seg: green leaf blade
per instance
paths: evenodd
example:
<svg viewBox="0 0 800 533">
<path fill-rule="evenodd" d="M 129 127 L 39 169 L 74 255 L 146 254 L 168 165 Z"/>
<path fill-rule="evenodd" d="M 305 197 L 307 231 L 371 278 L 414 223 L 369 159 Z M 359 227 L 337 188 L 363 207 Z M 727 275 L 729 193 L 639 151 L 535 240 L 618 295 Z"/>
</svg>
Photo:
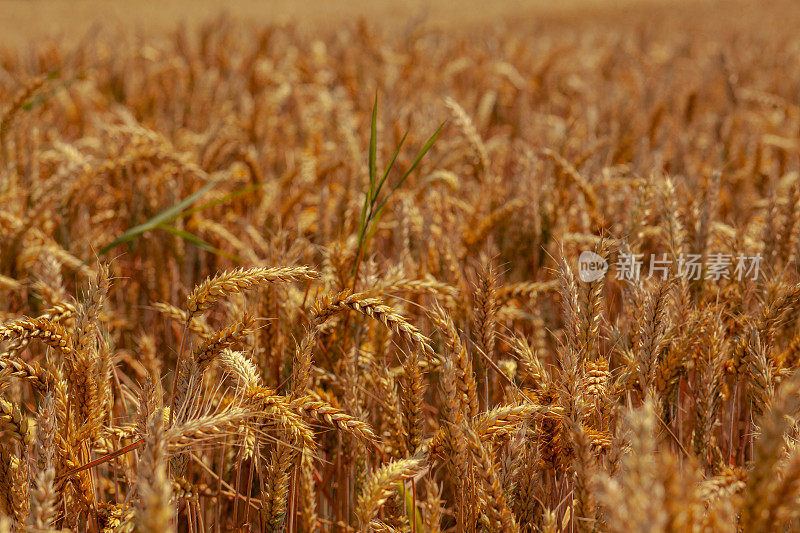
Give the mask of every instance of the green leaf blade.
<svg viewBox="0 0 800 533">
<path fill-rule="evenodd" d="M 398 182 L 387 195 L 374 211 L 376 213 L 380 212 L 381 210 L 392 195 L 402 184 L 418 165 L 427 153 L 432 147 L 439 135 L 445 123 L 442 123 L 426 142 L 417 154 L 411 166 L 404 174 Z"/>
<path fill-rule="evenodd" d="M 131 228 L 98 251 L 97 256 L 102 256 L 117 246 L 124 243 L 129 242 L 144 233 L 157 228 L 161 225 L 169 222 L 191 205 L 220 182 L 221 179 L 211 181 L 198 190 L 172 206 L 164 210 L 145 222 Z"/>
<path fill-rule="evenodd" d="M 229 259 L 239 263 L 243 262 L 243 260 L 237 256 L 228 253 L 213 246 L 207 242 L 193 234 L 170 225 L 166 224 L 162 224 L 158 228 L 166 231 L 180 237 L 189 242 L 205 250 L 215 254 Z"/>
</svg>

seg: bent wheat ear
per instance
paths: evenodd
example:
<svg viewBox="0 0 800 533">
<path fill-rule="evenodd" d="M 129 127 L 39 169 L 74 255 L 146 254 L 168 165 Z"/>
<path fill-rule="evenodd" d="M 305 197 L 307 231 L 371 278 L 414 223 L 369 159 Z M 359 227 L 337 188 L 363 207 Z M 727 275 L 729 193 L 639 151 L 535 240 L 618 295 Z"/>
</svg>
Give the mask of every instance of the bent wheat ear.
<svg viewBox="0 0 800 533">
<path fill-rule="evenodd" d="M 54 77 L 57 71 L 39 76 L 30 81 L 26 86 L 19 91 L 6 109 L 0 115 L 0 149 L 4 163 L 6 158 L 6 153 L 5 140 L 14 119 L 20 110 L 24 108 L 27 102 L 50 80 Z"/>
<path fill-rule="evenodd" d="M 515 431 L 520 424 L 538 417 L 546 416 L 550 418 L 558 418 L 563 417 L 563 411 L 560 407 L 552 406 L 540 406 L 530 403 L 518 405 L 504 405 L 482 413 L 472 422 L 472 430 L 484 441 L 502 434 L 509 435 Z"/>
<path fill-rule="evenodd" d="M 283 430 L 292 437 L 297 445 L 301 445 L 313 450 L 315 446 L 314 436 L 313 432 L 297 411 L 295 406 L 285 397 L 274 393 L 272 389 L 264 387 L 259 387 L 248 392 L 244 399 L 255 410 L 275 422 L 277 426 Z"/>
<path fill-rule="evenodd" d="M 376 517 L 380 509 L 395 492 L 397 484 L 405 478 L 413 476 L 422 471 L 425 466 L 423 459 L 411 458 L 391 462 L 387 464 L 370 474 L 366 481 L 363 489 L 357 500 L 356 514 L 361 525 L 361 531 L 367 531 L 371 521 Z"/>
<path fill-rule="evenodd" d="M 497 291 L 497 298 L 501 303 L 505 303 L 513 299 L 525 299 L 534 300 L 538 297 L 546 293 L 556 291 L 560 286 L 559 280 L 551 280 L 549 281 L 527 281 L 501 287 Z"/>
<path fill-rule="evenodd" d="M 269 268 L 263 267 L 243 268 L 221 273 L 213 277 L 208 278 L 196 287 L 188 297 L 186 308 L 191 316 L 208 310 L 221 298 L 228 295 L 245 291 L 265 283 L 284 282 L 313 279 L 318 277 L 317 271 L 305 266 L 297 267 L 277 267 Z"/>
<path fill-rule="evenodd" d="M 44 311 L 38 318 L 50 319 L 53 322 L 59 323 L 73 317 L 76 313 L 76 309 L 75 304 L 63 302 L 55 305 Z"/>
<path fill-rule="evenodd" d="M 378 439 L 370 425 L 344 412 L 340 409 L 332 405 L 317 394 L 312 392 L 296 399 L 292 403 L 293 408 L 297 411 L 327 424 L 343 432 L 351 435 L 363 443 L 376 443 Z"/>
<path fill-rule="evenodd" d="M 0 436 L 7 437 L 19 441 L 25 451 L 31 442 L 32 435 L 30 431 L 31 427 L 30 421 L 25 417 L 17 406 L 0 398 Z"/>
<path fill-rule="evenodd" d="M 190 317 L 188 313 L 170 304 L 162 302 L 158 302 L 151 305 L 155 310 L 164 315 L 171 318 L 180 324 L 184 324 L 188 323 L 191 330 L 200 335 L 207 336 L 211 334 L 212 332 L 211 328 L 200 319 L 194 317 Z"/>
<path fill-rule="evenodd" d="M 257 367 L 241 352 L 235 351 L 228 349 L 224 349 L 219 358 L 221 365 L 235 378 L 237 389 L 244 393 L 248 391 L 261 387 L 261 379 Z"/>
<path fill-rule="evenodd" d="M 69 336 L 61 325 L 44 318 L 22 318 L 10 322 L 0 326 L 0 340 L 15 339 L 19 341 L 23 341 L 29 339 L 37 339 L 59 350 L 65 355 L 69 355 L 71 352 Z"/>
<path fill-rule="evenodd" d="M 212 439 L 218 439 L 235 433 L 254 416 L 254 412 L 247 408 L 231 405 L 218 412 L 189 419 L 179 425 L 174 426 L 164 432 L 163 438 L 169 451 L 180 451 L 186 446 Z"/>
<path fill-rule="evenodd" d="M 249 315 L 245 315 L 226 328 L 211 335 L 198 347 L 193 356 L 195 363 L 200 367 L 201 371 L 207 368 L 222 351 L 229 348 L 251 333 L 252 333 L 254 320 Z"/>
<path fill-rule="evenodd" d="M 0 373 L 5 372 L 9 372 L 9 376 L 15 377 L 29 382 L 38 390 L 42 392 L 47 391 L 53 380 L 52 375 L 46 370 L 40 367 L 37 363 L 29 364 L 16 357 L 9 356 L 0 352 Z"/>
<path fill-rule="evenodd" d="M 472 120 L 463 108 L 451 97 L 445 97 L 445 104 L 451 111 L 457 123 L 473 149 L 477 165 L 481 171 L 487 169 L 489 161 L 488 152 Z"/>
<path fill-rule="evenodd" d="M 430 340 L 401 315 L 378 299 L 368 297 L 361 293 L 352 293 L 345 291 L 333 296 L 326 297 L 316 303 L 313 311 L 316 323 L 321 324 L 340 312 L 349 309 L 374 319 L 381 323 L 418 348 L 423 355 L 431 362 L 438 364 L 439 358 L 430 346 Z"/>
</svg>

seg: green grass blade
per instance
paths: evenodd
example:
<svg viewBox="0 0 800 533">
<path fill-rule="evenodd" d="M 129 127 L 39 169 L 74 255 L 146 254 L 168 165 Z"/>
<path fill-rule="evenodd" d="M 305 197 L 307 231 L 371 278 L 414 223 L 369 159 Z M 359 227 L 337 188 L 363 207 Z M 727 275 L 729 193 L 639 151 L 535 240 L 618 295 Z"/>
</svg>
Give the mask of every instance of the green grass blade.
<svg viewBox="0 0 800 533">
<path fill-rule="evenodd" d="M 446 123 L 442 123 L 419 151 L 412 164 L 397 183 L 373 212 L 376 214 L 380 211 L 388 200 L 413 171 L 431 148 L 435 142 L 445 124 Z"/>
<path fill-rule="evenodd" d="M 367 215 L 367 211 L 369 204 L 369 192 L 365 196 L 361 214 L 360 219 L 358 231 L 359 239 L 359 246 L 360 246 L 366 226 Z"/>
<path fill-rule="evenodd" d="M 180 237 L 189 242 L 205 250 L 220 256 L 225 257 L 239 263 L 243 263 L 243 260 L 237 256 L 230 254 L 215 247 L 198 237 L 190 233 L 173 226 L 166 224 L 158 225 L 158 229 L 161 229 Z"/>
<path fill-rule="evenodd" d="M 248 194 L 253 191 L 263 187 L 264 183 L 258 183 L 233 192 L 218 199 L 207 202 L 191 209 L 188 209 L 176 215 L 165 222 L 172 222 L 181 218 L 184 218 L 198 212 L 227 202 Z"/>
<path fill-rule="evenodd" d="M 374 192 L 376 184 L 377 134 L 377 90 L 376 93 L 372 113 L 370 131 L 369 154 L 368 168 L 369 180 L 369 185 L 362 209 L 359 226 L 359 250 L 362 243 L 368 221 L 371 216 L 375 200 L 374 197 Z"/>
<path fill-rule="evenodd" d="M 117 246 L 130 241 L 144 233 L 156 229 L 160 225 L 170 221 L 191 205 L 221 181 L 222 180 L 215 180 L 208 183 L 198 190 L 172 206 L 162 211 L 147 221 L 131 228 L 108 244 L 101 249 L 96 256 L 101 256 Z"/>
<path fill-rule="evenodd" d="M 397 481 L 396 488 L 403 501 L 407 518 L 410 524 L 416 522 L 416 530 L 420 532 L 424 531 L 424 526 L 421 515 L 416 508 L 413 495 L 411 491 L 407 490 L 403 481 Z"/>
<path fill-rule="evenodd" d="M 408 135 L 408 131 L 406 131 L 403 136 L 387 166 L 382 178 L 378 185 L 372 200 L 373 204 L 377 199 L 379 195 L 383 185 L 387 178 L 391 169 L 392 168 L 399 153 Z"/>
<path fill-rule="evenodd" d="M 377 105 L 378 103 L 376 91 L 371 121 L 369 152 L 369 168 L 370 190 L 370 198 L 372 198 L 377 177 L 376 174 L 377 148 Z"/>
<path fill-rule="evenodd" d="M 382 211 L 377 211 L 373 216 L 373 217 L 364 238 L 365 247 L 369 242 L 379 226 L 380 220 L 382 216 Z"/>
<path fill-rule="evenodd" d="M 36 91 L 21 107 L 21 109 L 27 112 L 32 110 L 41 105 L 52 97 L 56 92 L 62 88 L 68 87 L 75 79 L 64 81 L 62 86 L 53 87 L 43 93 Z M 46 79 L 49 81 L 56 79 L 61 73 L 62 67 L 58 66 L 47 73 Z"/>
</svg>

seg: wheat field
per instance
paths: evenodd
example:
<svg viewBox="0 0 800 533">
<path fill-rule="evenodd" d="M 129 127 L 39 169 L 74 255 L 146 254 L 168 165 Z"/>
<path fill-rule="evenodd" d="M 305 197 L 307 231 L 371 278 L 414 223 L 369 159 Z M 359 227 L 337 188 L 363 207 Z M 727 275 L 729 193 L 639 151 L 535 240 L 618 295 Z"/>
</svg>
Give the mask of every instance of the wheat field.
<svg viewBox="0 0 800 533">
<path fill-rule="evenodd" d="M 61 35 L 20 34 L 44 3 L 0 3 L 19 34 L 0 45 L 0 531 L 174 532 L 235 531 L 338 532 L 735 532 L 800 531 L 800 43 L 800 6 L 724 1 L 603 5 L 585 9 L 532 9 L 438 20 L 436 10 L 419 16 L 346 13 L 328 21 L 267 21 L 236 10 L 227 15 L 181 14 L 145 31 L 124 27 L 73 28 L 66 14 Z"/>
</svg>

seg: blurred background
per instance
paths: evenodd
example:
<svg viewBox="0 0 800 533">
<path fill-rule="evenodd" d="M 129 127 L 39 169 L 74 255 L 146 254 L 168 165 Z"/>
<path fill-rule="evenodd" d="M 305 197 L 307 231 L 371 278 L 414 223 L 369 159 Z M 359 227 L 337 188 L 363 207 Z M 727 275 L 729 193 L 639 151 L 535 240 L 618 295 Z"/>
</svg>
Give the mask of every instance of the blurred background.
<svg viewBox="0 0 800 533">
<path fill-rule="evenodd" d="M 391 30 L 415 21 L 423 21 L 428 25 L 450 29 L 471 27 L 500 22 L 518 23 L 544 17 L 573 19 L 588 16 L 611 16 L 612 22 L 616 17 L 632 15 L 640 17 L 659 16 L 663 10 L 678 8 L 725 10 L 731 7 L 752 5 L 756 3 L 736 0 L 562 0 L 555 2 L 544 0 L 508 0 L 493 2 L 474 0 L 406 0 L 402 2 L 386 0 L 348 0 L 342 1 L 320 0 L 243 0 L 232 2 L 213 0 L 175 0 L 166 2 L 155 0 L 122 1 L 100 0 L 0 0 L 0 45 L 17 45 L 44 38 L 77 39 L 99 27 L 106 31 L 133 31 L 146 34 L 171 29 L 180 23 L 197 24 L 223 13 L 258 24 L 297 22 L 314 29 L 364 18 L 372 25 Z"/>
</svg>

